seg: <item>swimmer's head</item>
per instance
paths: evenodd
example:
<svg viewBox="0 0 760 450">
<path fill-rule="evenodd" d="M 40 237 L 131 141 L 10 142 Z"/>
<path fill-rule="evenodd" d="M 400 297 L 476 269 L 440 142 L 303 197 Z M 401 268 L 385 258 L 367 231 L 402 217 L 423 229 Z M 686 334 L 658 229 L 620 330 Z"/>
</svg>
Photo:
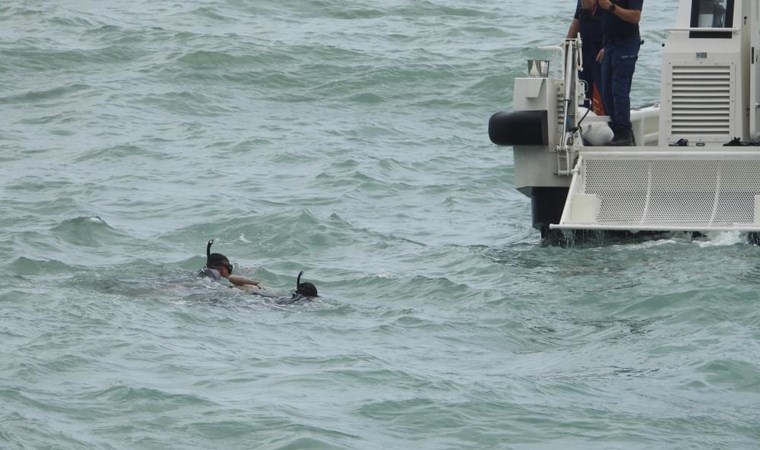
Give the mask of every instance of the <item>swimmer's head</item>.
<svg viewBox="0 0 760 450">
<path fill-rule="evenodd" d="M 298 273 L 297 281 L 296 290 L 294 295 L 301 295 L 305 297 L 318 297 L 317 289 L 313 283 L 307 282 L 301 283 L 300 281 L 303 271 Z"/>
<path fill-rule="evenodd" d="M 220 269 L 226 269 L 228 273 L 227 272 L 227 277 L 232 274 L 233 266 L 225 255 L 218 253 L 212 253 L 210 252 L 212 244 L 214 243 L 214 239 L 208 241 L 207 248 L 207 256 L 206 267 L 215 269 L 221 271 Z"/>
</svg>

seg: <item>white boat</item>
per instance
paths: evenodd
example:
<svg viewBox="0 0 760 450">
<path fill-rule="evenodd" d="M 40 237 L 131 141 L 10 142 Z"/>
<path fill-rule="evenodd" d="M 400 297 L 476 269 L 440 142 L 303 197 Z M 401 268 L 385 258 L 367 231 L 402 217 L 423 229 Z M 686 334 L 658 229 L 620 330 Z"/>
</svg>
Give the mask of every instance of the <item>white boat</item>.
<svg viewBox="0 0 760 450">
<path fill-rule="evenodd" d="M 675 26 L 668 31 L 662 54 L 660 104 L 631 111 L 636 147 L 607 147 L 597 134 L 606 127 L 607 117 L 585 116 L 583 88 L 579 76 L 581 38 L 565 41 L 555 48 L 562 67 L 550 74 L 547 61 L 530 61 L 528 76 L 514 80 L 513 111 L 493 114 L 489 123 L 489 135 L 493 143 L 514 147 L 515 187 L 532 200 L 532 225 L 540 231 L 543 239 L 555 242 L 582 229 L 630 233 L 680 231 L 701 232 L 734 230 L 747 234 L 754 243 L 760 235 L 760 15 L 759 0 L 680 0 Z"/>
</svg>

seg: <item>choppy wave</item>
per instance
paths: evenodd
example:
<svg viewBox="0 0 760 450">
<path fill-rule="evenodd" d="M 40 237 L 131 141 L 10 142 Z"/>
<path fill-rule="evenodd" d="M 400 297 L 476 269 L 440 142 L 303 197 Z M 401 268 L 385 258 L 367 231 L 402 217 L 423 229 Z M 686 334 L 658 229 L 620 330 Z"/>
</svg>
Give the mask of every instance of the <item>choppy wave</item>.
<svg viewBox="0 0 760 450">
<path fill-rule="evenodd" d="M 0 358 L 0 447 L 17 448 L 563 448 L 757 448 L 758 359 L 757 250 L 741 234 L 671 235 L 632 241 L 588 240 L 565 247 L 543 247 L 529 223 L 531 205 L 515 189 L 511 150 L 488 143 L 487 117 L 510 106 L 512 81 L 524 73 L 525 59 L 565 37 L 574 5 L 482 1 L 444 2 L 235 1 L 60 4 L 11 0 L 0 6 L 0 107 L 5 126 L 0 131 L 0 322 L 4 358 Z M 642 51 L 634 84 L 634 103 L 650 103 L 658 97 L 660 43 L 677 2 L 645 6 Z M 236 273 L 260 280 L 267 288 L 256 296 L 196 276 L 209 240 L 234 263 Z M 284 305 L 301 270 L 321 293 L 315 301 Z"/>
</svg>

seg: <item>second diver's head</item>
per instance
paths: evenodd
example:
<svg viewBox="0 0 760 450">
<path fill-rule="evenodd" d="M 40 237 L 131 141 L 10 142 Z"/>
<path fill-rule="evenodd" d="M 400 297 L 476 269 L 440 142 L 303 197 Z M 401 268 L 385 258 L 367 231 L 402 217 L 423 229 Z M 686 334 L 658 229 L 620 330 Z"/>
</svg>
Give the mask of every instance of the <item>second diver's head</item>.
<svg viewBox="0 0 760 450">
<path fill-rule="evenodd" d="M 209 240 L 207 246 L 207 256 L 206 267 L 217 270 L 223 278 L 227 278 L 231 275 L 233 270 L 233 266 L 230 262 L 228 258 L 224 255 L 220 253 L 212 253 L 210 252 L 212 244 L 214 243 L 214 240 Z"/>
<path fill-rule="evenodd" d="M 299 295 L 311 298 L 318 297 L 317 289 L 313 283 L 307 282 L 301 283 L 300 281 L 303 271 L 299 272 L 297 279 L 296 290 L 293 296 Z"/>
</svg>

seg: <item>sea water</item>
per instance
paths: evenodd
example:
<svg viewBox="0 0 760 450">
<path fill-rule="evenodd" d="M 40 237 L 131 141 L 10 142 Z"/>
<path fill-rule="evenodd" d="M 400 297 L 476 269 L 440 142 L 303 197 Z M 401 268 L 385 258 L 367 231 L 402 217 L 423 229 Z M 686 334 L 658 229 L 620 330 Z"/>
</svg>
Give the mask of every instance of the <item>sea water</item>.
<svg viewBox="0 0 760 450">
<path fill-rule="evenodd" d="M 5 0 L 0 11 L 0 448 L 197 449 L 502 449 L 757 448 L 760 443 L 760 249 L 731 233 L 556 247 L 544 246 L 530 224 L 530 201 L 515 189 L 512 150 L 489 143 L 486 123 L 493 112 L 511 109 L 513 80 L 525 74 L 526 59 L 544 54 L 537 47 L 559 44 L 567 32 L 576 1 L 540 3 L 512 0 L 358 1 L 323 0 L 61 1 Z M 658 101 L 661 47 L 677 10 L 676 0 L 645 1 L 642 22 L 643 46 L 635 75 L 632 104 L 643 105 Z M 195 278 L 209 240 L 235 264 L 235 272 L 261 281 L 270 295 L 289 297 L 299 271 L 319 288 L 320 297 L 311 303 L 287 305 Z"/>
</svg>

